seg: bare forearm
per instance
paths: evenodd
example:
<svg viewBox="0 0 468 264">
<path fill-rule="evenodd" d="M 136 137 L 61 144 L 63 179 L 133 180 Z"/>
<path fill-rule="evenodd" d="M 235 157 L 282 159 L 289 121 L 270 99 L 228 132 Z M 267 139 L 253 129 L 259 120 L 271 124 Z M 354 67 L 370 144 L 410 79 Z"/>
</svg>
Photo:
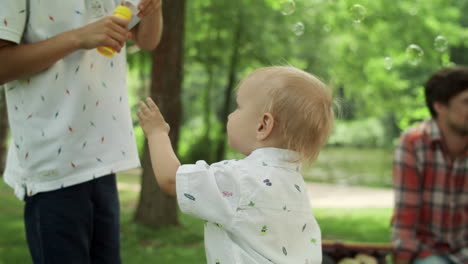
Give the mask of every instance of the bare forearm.
<svg viewBox="0 0 468 264">
<path fill-rule="evenodd" d="M 59 34 L 49 39 L 35 43 L 18 45 L 0 40 L 0 60 L 2 64 L 0 68 L 0 84 L 26 76 L 32 75 L 45 70 L 59 60 L 63 58 L 71 53 L 80 49 L 93 49 L 100 46 L 108 46 L 119 52 L 130 35 L 127 28 L 128 22 L 127 20 L 114 16 L 108 16 L 76 29 Z"/>
<path fill-rule="evenodd" d="M 3 64 L 0 68 L 0 84 L 2 84 L 23 77 L 32 75 L 45 70 L 59 60 L 71 53 L 79 49 L 79 44 L 73 33 L 70 31 L 58 35 L 46 40 L 29 44 L 11 45 L 7 45 L 0 48 L 0 60 Z"/>
<path fill-rule="evenodd" d="M 175 196 L 176 194 L 176 175 L 177 169 L 181 166 L 180 162 L 176 156 L 173 149 L 169 138 L 167 134 L 163 133 L 156 133 L 148 137 L 148 141 L 151 158 L 152 165 L 155 173 L 156 179 L 162 190 L 168 194 Z"/>
<path fill-rule="evenodd" d="M 156 48 L 160 41 L 162 34 L 163 26 L 162 7 L 159 7 L 155 12 L 143 18 L 140 22 L 135 28 L 133 32 L 133 40 L 141 49 L 148 50 L 152 50 Z"/>
</svg>

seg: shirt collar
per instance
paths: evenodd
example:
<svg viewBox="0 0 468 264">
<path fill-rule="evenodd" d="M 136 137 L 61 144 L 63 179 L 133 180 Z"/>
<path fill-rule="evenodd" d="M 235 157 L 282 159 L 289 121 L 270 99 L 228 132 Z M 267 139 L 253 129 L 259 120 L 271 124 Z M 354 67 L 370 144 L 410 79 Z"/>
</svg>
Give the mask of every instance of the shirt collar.
<svg viewBox="0 0 468 264">
<path fill-rule="evenodd" d="M 442 141 L 442 135 L 437 123 L 434 119 L 432 119 L 428 121 L 428 122 L 424 129 L 424 130 L 429 137 L 430 140 L 432 144 L 434 144 L 438 142 L 441 143 Z"/>
<path fill-rule="evenodd" d="M 301 168 L 301 164 L 299 161 L 299 154 L 295 151 L 285 149 L 269 147 L 264 148 L 260 148 L 255 150 L 248 156 L 244 159 L 251 161 L 256 161 L 260 162 L 265 166 L 276 166 L 295 170 L 299 172 Z"/>
<path fill-rule="evenodd" d="M 436 121 L 437 120 L 431 119 L 426 124 L 424 128 L 425 133 L 428 135 L 430 142 L 431 146 L 436 146 L 436 144 L 440 144 L 440 145 L 443 149 L 443 143 L 442 134 L 440 129 Z M 468 150 L 467 150 L 463 156 L 468 157 Z"/>
</svg>

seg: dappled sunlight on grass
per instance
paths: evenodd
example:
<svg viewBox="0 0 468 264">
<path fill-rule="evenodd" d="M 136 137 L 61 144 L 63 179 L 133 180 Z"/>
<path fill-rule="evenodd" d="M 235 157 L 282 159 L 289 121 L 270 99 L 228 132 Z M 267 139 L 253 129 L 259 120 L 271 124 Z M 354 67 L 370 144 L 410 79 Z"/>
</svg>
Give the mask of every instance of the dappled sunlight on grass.
<svg viewBox="0 0 468 264">
<path fill-rule="evenodd" d="M 122 228 L 121 232 L 122 240 L 122 256 L 125 263 L 205 263 L 205 257 L 203 239 L 203 221 L 184 216 L 180 216 L 181 226 L 177 227 L 169 227 L 158 229 L 152 229 L 136 224 L 132 221 L 133 213 L 123 213 L 122 218 Z"/>
<path fill-rule="evenodd" d="M 326 209 L 320 208 L 318 209 L 314 209 L 314 214 L 321 228 L 322 234 L 324 240 L 337 240 L 355 242 L 382 243 L 389 243 L 390 233 L 390 222 L 392 211 L 392 209 Z"/>
<path fill-rule="evenodd" d="M 189 263 L 205 263 L 205 256 L 203 240 L 203 221 L 179 213 L 180 226 L 173 226 L 157 229 L 153 229 L 134 223 L 133 218 L 139 198 L 140 176 L 125 173 L 118 176 L 119 184 L 119 192 L 121 204 L 121 228 L 122 256 L 124 263 L 172 263 L 176 264 Z"/>
</svg>

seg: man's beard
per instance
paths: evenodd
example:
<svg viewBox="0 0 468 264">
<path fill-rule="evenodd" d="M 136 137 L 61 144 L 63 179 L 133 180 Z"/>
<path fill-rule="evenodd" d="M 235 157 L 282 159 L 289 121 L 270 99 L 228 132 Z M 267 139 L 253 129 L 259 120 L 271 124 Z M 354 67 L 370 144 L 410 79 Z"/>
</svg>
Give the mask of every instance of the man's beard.
<svg viewBox="0 0 468 264">
<path fill-rule="evenodd" d="M 454 122 L 450 122 L 452 121 L 448 120 L 447 123 L 450 129 L 454 132 L 460 135 L 461 136 L 468 136 L 468 123 L 466 122 L 460 125 L 461 124 L 457 124 Z"/>
</svg>

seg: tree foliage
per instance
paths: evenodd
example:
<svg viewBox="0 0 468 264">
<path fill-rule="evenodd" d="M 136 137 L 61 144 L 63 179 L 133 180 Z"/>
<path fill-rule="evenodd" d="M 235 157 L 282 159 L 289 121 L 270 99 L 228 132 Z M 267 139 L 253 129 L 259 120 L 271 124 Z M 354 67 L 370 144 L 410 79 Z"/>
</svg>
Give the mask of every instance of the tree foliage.
<svg viewBox="0 0 468 264">
<path fill-rule="evenodd" d="M 187 2 L 184 51 L 183 116 L 179 153 L 190 161 L 197 159 L 217 160 L 216 152 L 220 144 L 225 144 L 226 109 L 231 110 L 236 86 L 241 79 L 254 69 L 262 66 L 290 64 L 315 74 L 331 86 L 338 103 L 338 118 L 352 120 L 375 118 L 382 120 L 389 142 L 402 130 L 417 121 L 430 116 L 425 106 L 422 85 L 433 72 L 440 68 L 455 63 L 468 65 L 468 21 L 465 15 L 468 11 L 468 0 L 299 0 L 295 1 L 295 11 L 289 15 L 282 15 L 282 5 L 286 0 L 241 0 L 237 1 L 219 0 L 202 0 Z M 421 63 L 415 65 L 409 64 L 405 49 L 412 44 L 420 46 L 424 52 Z M 360 23 L 353 22 L 352 7 L 358 3 L 366 9 L 366 15 Z M 444 36 L 450 44 L 444 52 L 437 51 L 434 46 L 436 36 Z M 297 22 L 304 23 L 304 34 L 296 35 L 291 28 Z M 383 60 L 388 56 L 394 61 L 390 70 L 385 67 Z"/>
</svg>

